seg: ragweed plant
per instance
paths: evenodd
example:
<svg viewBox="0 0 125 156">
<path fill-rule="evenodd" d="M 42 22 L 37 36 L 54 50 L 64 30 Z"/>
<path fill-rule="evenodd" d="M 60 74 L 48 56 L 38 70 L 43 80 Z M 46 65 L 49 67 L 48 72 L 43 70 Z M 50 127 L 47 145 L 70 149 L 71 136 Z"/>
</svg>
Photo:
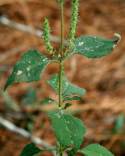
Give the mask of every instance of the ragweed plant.
<svg viewBox="0 0 125 156">
<path fill-rule="evenodd" d="M 86 156 L 113 156 L 113 154 L 104 147 L 98 144 L 91 144 L 85 147 L 81 148 L 81 145 L 86 132 L 85 126 L 81 120 L 68 113 L 67 113 L 66 109 L 71 105 L 71 100 L 80 100 L 81 96 L 85 95 L 86 90 L 75 85 L 70 82 L 67 77 L 64 70 L 64 64 L 65 60 L 76 54 L 82 55 L 82 56 L 93 59 L 96 58 L 100 58 L 109 54 L 110 54 L 117 44 L 120 39 L 120 35 L 116 33 L 112 39 L 107 39 L 95 36 L 84 36 L 76 37 L 76 29 L 78 21 L 78 16 L 79 0 L 72 0 L 72 12 L 71 16 L 70 29 L 66 39 L 64 39 L 64 0 L 57 0 L 60 7 L 61 21 L 61 32 L 60 45 L 59 49 L 55 49 L 51 44 L 50 35 L 51 32 L 48 19 L 46 18 L 43 25 L 43 37 L 48 54 L 47 56 L 43 55 L 42 53 L 37 50 L 30 50 L 24 54 L 14 67 L 13 71 L 6 82 L 5 89 L 9 86 L 15 83 L 24 82 L 29 82 L 36 81 L 40 80 L 42 74 L 48 64 L 55 62 L 59 65 L 59 73 L 52 75 L 50 79 L 48 80 L 48 84 L 51 86 L 58 96 L 58 101 L 50 98 L 44 100 L 44 102 L 51 102 L 57 104 L 57 110 L 52 112 L 48 114 L 52 124 L 53 130 L 57 139 L 57 143 L 54 148 L 49 149 L 43 148 L 40 149 L 33 144 L 28 144 L 23 150 L 19 156 L 32 156 L 36 154 L 41 153 L 44 151 L 56 151 L 56 155 L 61 156 L 65 153 L 69 156 L 75 156 L 78 152 Z"/>
</svg>

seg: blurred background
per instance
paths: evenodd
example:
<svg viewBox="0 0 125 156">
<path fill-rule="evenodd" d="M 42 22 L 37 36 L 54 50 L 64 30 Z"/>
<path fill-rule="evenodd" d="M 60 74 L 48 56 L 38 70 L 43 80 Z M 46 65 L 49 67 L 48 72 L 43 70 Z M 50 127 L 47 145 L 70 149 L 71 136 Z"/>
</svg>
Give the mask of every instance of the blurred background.
<svg viewBox="0 0 125 156">
<path fill-rule="evenodd" d="M 46 113 L 54 109 L 54 105 L 50 104 L 46 105 L 41 103 L 42 99 L 49 96 L 53 98 L 57 98 L 50 87 L 47 85 L 46 80 L 48 80 L 51 74 L 58 72 L 58 64 L 52 64 L 48 66 L 42 78 L 42 80 L 34 83 L 28 83 L 15 84 L 8 89 L 7 92 L 3 92 L 3 88 L 8 76 L 11 72 L 13 66 L 24 52 L 32 48 L 38 48 L 41 52 L 46 53 L 41 37 L 42 25 L 45 16 L 49 18 L 52 31 L 52 39 L 54 46 L 58 46 L 58 37 L 60 34 L 60 19 L 59 8 L 55 0 L 0 0 L 0 156 L 18 156 L 25 144 L 32 141 L 41 145 L 55 144 L 55 138 L 48 118 Z M 116 48 L 113 53 L 108 56 L 98 60 L 98 59 L 91 60 L 80 56 L 73 57 L 65 63 L 65 67 L 67 75 L 70 81 L 81 87 L 87 88 L 87 94 L 82 98 L 81 102 L 73 102 L 73 106 L 69 110 L 78 117 L 83 120 L 87 127 L 88 131 L 84 140 L 83 146 L 89 143 L 99 143 L 114 152 L 116 156 L 125 156 L 125 78 L 125 45 L 124 41 L 125 29 L 125 0 L 80 0 L 80 12 L 77 35 L 83 34 L 102 36 L 107 38 L 111 38 L 115 32 L 122 34 L 122 40 Z M 69 25 L 71 12 L 70 9 L 71 0 L 66 0 L 65 9 L 65 36 L 69 30 Z M 45 152 L 43 155 L 47 156 L 51 154 Z M 43 139 L 46 142 L 42 142 Z"/>
</svg>

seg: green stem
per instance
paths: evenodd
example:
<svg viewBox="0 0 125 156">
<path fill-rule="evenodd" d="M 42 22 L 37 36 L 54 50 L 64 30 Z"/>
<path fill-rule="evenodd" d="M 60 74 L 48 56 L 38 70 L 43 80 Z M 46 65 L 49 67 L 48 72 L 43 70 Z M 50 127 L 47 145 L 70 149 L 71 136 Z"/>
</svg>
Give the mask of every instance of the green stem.
<svg viewBox="0 0 125 156">
<path fill-rule="evenodd" d="M 60 48 L 61 51 L 60 53 L 62 58 L 63 55 L 63 51 L 64 41 L 64 4 L 63 1 L 60 5 L 61 13 L 61 48 L 60 46 L 61 50 Z"/>
<path fill-rule="evenodd" d="M 61 14 L 61 41 L 59 54 L 60 58 L 59 67 L 59 108 L 61 108 L 63 102 L 62 91 L 63 87 L 62 89 L 63 86 L 62 85 L 63 69 L 64 68 L 63 65 L 64 67 L 63 62 L 62 60 L 63 56 L 64 40 L 64 2 L 63 0 L 60 4 Z M 60 149 L 59 154 L 59 156 L 63 156 L 63 150 Z"/>
<path fill-rule="evenodd" d="M 60 155 L 61 156 L 63 156 L 63 152 L 61 150 Z"/>
<path fill-rule="evenodd" d="M 51 151 L 49 152 L 53 151 L 56 151 L 56 147 L 52 147 L 50 148 L 41 148 L 43 152 L 44 151 Z"/>
<path fill-rule="evenodd" d="M 61 107 L 63 99 L 62 98 L 62 80 L 63 68 L 63 64 L 64 63 L 60 62 L 59 73 L 59 109 Z"/>
<path fill-rule="evenodd" d="M 60 56 L 59 70 L 59 107 L 61 107 L 63 99 L 62 98 L 62 81 L 63 67 L 62 56 L 63 58 L 63 53 L 64 39 L 64 2 L 62 2 L 61 4 L 60 2 L 61 16 L 61 42 L 59 54 L 61 57 Z"/>
<path fill-rule="evenodd" d="M 60 145 L 59 151 L 58 155 L 59 153 L 59 156 L 63 156 L 63 150 L 61 146 Z"/>
</svg>

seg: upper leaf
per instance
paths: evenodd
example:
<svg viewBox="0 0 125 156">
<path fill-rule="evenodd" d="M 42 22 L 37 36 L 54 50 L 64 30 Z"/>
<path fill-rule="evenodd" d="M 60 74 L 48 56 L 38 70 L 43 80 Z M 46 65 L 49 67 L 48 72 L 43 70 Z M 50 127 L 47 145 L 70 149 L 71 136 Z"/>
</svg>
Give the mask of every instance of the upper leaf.
<svg viewBox="0 0 125 156">
<path fill-rule="evenodd" d="M 82 36 L 75 39 L 74 44 L 73 53 L 77 53 L 87 57 L 90 58 L 99 58 L 107 55 L 112 52 L 113 49 L 119 40 L 120 38 L 120 34 L 118 37 L 118 34 L 116 35 L 111 39 L 105 39 L 100 37 L 92 36 Z"/>
<path fill-rule="evenodd" d="M 86 92 L 86 90 L 75 85 L 69 82 L 65 75 L 63 73 L 62 78 L 62 91 L 63 97 L 69 96 L 72 95 L 78 95 L 83 96 Z M 59 77 L 56 73 L 55 76 L 54 74 L 48 82 L 53 89 L 58 93 L 59 89 Z"/>
<path fill-rule="evenodd" d="M 5 90 L 9 85 L 12 85 L 14 83 L 21 82 L 25 82 L 38 81 L 40 78 L 41 73 L 49 62 L 48 58 L 42 54 L 40 53 L 36 50 L 29 50 L 28 52 L 24 54 L 21 58 L 16 64 L 14 67 L 12 74 L 10 75 L 5 86 Z"/>
<path fill-rule="evenodd" d="M 84 125 L 80 119 L 76 118 L 69 114 L 67 114 L 61 111 L 57 112 L 55 112 L 49 113 L 49 117 L 51 118 L 53 128 L 56 136 L 60 144 L 63 148 L 71 147 L 76 150 L 80 148 L 80 146 L 83 140 L 83 136 L 85 135 L 86 130 Z"/>
<path fill-rule="evenodd" d="M 38 147 L 34 146 L 36 145 L 32 143 L 27 145 L 26 145 L 20 155 L 21 156 L 34 156 L 36 154 L 40 153 L 41 151 Z"/>
<path fill-rule="evenodd" d="M 90 145 L 89 145 L 86 147 L 80 150 L 80 153 L 84 154 L 86 156 L 115 156 L 113 154 L 104 147 L 98 144 L 92 144 Z"/>
</svg>

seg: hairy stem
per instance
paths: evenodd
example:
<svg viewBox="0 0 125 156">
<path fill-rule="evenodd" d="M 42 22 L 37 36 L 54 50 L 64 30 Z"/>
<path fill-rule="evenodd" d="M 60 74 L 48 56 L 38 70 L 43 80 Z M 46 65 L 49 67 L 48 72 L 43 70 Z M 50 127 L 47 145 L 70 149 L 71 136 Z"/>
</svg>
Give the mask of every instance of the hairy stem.
<svg viewBox="0 0 125 156">
<path fill-rule="evenodd" d="M 61 42 L 59 54 L 60 58 L 59 69 L 59 107 L 61 107 L 62 103 L 62 81 L 63 67 L 62 56 L 63 58 L 63 53 L 64 39 L 64 3 L 62 3 L 64 2 L 60 3 L 61 15 Z"/>
<path fill-rule="evenodd" d="M 72 0 L 72 9 L 71 22 L 70 27 L 69 38 L 71 41 L 74 40 L 77 26 L 78 20 L 78 16 L 79 4 L 79 0 Z"/>
<path fill-rule="evenodd" d="M 47 51 L 51 54 L 53 53 L 53 48 L 50 41 L 50 27 L 49 22 L 47 18 L 45 18 L 43 26 L 43 37 Z"/>
<path fill-rule="evenodd" d="M 64 0 L 60 1 L 61 17 L 61 41 L 59 55 L 60 62 L 59 63 L 59 105 L 58 105 L 60 109 L 61 107 L 63 102 L 62 91 L 63 89 L 62 86 L 63 88 L 62 84 L 63 70 L 64 66 L 63 68 L 64 64 L 63 66 L 63 60 L 62 62 L 64 51 L 63 52 L 64 44 L 64 1 L 62 1 Z M 60 150 L 59 152 L 59 156 L 63 156 L 63 150 Z"/>
</svg>

